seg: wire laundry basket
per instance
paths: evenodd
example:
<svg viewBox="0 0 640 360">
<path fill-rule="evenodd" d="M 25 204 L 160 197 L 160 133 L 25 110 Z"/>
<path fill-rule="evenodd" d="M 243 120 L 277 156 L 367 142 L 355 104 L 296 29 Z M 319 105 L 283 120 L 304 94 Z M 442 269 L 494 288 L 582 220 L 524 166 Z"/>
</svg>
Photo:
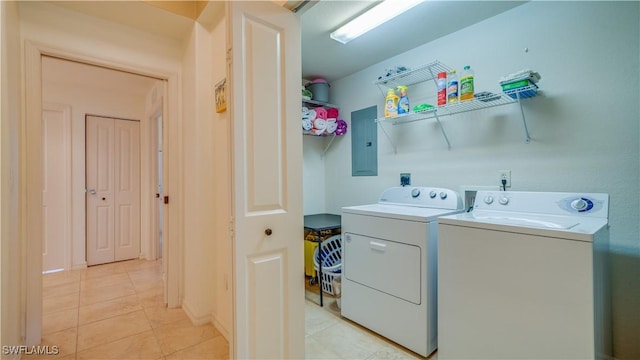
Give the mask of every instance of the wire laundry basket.
<svg viewBox="0 0 640 360">
<path fill-rule="evenodd" d="M 315 270 L 319 270 L 320 256 L 322 257 L 322 275 L 320 280 L 320 284 L 323 291 L 332 295 L 334 294 L 333 284 L 333 280 L 341 275 L 342 257 L 342 242 L 341 235 L 339 234 L 331 237 L 319 243 L 319 246 L 314 251 L 313 259 Z M 320 248 L 323 251 L 320 253 Z"/>
</svg>

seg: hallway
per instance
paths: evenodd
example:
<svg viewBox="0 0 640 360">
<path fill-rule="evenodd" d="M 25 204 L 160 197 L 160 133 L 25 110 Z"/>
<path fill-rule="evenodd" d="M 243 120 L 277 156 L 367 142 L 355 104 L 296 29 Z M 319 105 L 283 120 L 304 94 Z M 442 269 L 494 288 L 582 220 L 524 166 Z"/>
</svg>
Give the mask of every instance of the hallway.
<svg viewBox="0 0 640 360">
<path fill-rule="evenodd" d="M 163 304 L 162 261 L 131 260 L 122 262 L 96 266 L 85 269 L 43 275 L 43 334 L 42 345 L 59 346 L 59 356 L 23 356 L 24 359 L 179 359 L 228 359 L 228 342 L 210 323 L 194 327 L 182 309 L 168 309 Z"/>
</svg>

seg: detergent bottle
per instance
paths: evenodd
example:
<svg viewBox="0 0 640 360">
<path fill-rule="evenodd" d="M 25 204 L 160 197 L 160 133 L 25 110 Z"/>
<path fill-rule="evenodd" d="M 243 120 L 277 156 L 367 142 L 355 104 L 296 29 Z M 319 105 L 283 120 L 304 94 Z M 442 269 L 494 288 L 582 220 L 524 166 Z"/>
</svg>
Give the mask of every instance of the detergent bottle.
<svg viewBox="0 0 640 360">
<path fill-rule="evenodd" d="M 450 105 L 458 102 L 459 90 L 459 86 L 457 74 L 455 68 L 447 74 L 447 101 Z"/>
<path fill-rule="evenodd" d="M 391 88 L 387 90 L 387 94 L 385 100 L 384 113 L 384 117 L 393 117 L 398 115 L 398 104 L 399 98 L 396 94 L 394 89 Z"/>
<path fill-rule="evenodd" d="M 410 112 L 410 108 L 409 99 L 407 95 L 407 91 L 408 87 L 406 86 L 397 86 L 397 88 L 400 93 L 400 97 L 398 101 L 398 106 L 397 111 L 398 115 L 407 114 Z"/>
<path fill-rule="evenodd" d="M 469 65 L 466 65 L 462 74 L 460 78 L 460 91 L 459 89 L 460 95 L 460 101 L 465 101 L 474 99 L 474 73 L 471 69 Z"/>
</svg>

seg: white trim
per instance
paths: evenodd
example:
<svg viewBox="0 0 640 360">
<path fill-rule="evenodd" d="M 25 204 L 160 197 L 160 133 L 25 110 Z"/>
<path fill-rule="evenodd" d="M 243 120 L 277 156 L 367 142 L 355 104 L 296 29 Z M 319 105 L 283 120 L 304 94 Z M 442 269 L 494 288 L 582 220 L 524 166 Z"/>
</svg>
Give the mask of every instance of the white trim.
<svg viewBox="0 0 640 360">
<path fill-rule="evenodd" d="M 182 309 L 190 320 L 194 325 L 198 326 L 210 323 L 212 323 L 212 318 L 211 314 L 207 314 L 200 316 L 196 316 L 190 307 L 188 301 L 184 300 L 182 304 Z"/>
<path fill-rule="evenodd" d="M 221 321 L 219 321 L 217 316 L 214 315 L 216 314 L 212 314 L 212 321 L 213 325 L 222 335 L 230 344 L 230 333 L 229 329 L 226 328 Z"/>
</svg>

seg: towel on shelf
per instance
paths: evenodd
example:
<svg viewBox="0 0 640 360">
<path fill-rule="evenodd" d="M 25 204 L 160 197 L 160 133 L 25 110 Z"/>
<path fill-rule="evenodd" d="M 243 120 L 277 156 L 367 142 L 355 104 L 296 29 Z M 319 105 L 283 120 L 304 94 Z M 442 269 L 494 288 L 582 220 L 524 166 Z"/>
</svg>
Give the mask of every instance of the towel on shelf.
<svg viewBox="0 0 640 360">
<path fill-rule="evenodd" d="M 314 129 L 316 128 L 312 129 L 312 132 L 316 135 L 322 135 L 325 131 L 325 129 Z"/>
<path fill-rule="evenodd" d="M 304 131 L 309 131 L 313 129 L 313 122 L 309 119 L 303 119 L 302 122 L 302 127 Z"/>
<path fill-rule="evenodd" d="M 336 123 L 337 125 L 337 127 L 335 131 L 335 134 L 339 136 L 342 135 L 344 135 L 347 131 L 347 124 L 344 120 L 340 119 L 338 119 Z"/>
<path fill-rule="evenodd" d="M 315 129 L 324 130 L 327 128 L 327 120 L 318 118 L 316 118 L 313 122 L 313 126 Z"/>
<path fill-rule="evenodd" d="M 337 119 L 333 118 L 327 120 L 327 125 L 326 129 L 327 133 L 332 134 L 336 131 L 338 126 L 337 121 Z"/>
<path fill-rule="evenodd" d="M 327 110 L 321 107 L 319 107 L 315 109 L 317 119 L 318 118 L 327 120 L 326 119 L 328 118 L 327 114 Z"/>
<path fill-rule="evenodd" d="M 316 119 L 317 115 L 315 110 L 314 109 L 310 109 L 308 112 L 308 119 L 313 122 Z"/>
<path fill-rule="evenodd" d="M 339 116 L 339 112 L 337 108 L 333 107 L 328 109 L 327 110 L 327 118 L 336 118 Z"/>
</svg>

